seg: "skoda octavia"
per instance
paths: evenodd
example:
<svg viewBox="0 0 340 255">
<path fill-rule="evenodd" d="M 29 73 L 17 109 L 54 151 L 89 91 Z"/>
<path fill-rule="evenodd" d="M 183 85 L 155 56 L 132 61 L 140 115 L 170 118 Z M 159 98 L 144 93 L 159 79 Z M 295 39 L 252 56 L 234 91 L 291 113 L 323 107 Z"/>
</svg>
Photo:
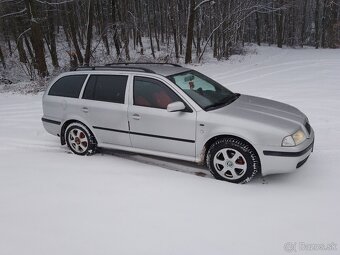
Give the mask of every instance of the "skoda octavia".
<svg viewBox="0 0 340 255">
<path fill-rule="evenodd" d="M 215 178 L 234 183 L 247 183 L 258 173 L 264 175 L 291 172 L 302 166 L 306 161 L 313 150 L 314 132 L 306 115 L 292 106 L 271 100 L 232 92 L 212 79 L 196 71 L 173 64 L 143 63 L 111 64 L 105 66 L 85 67 L 61 74 L 50 84 L 43 97 L 43 124 L 47 132 L 60 137 L 61 145 L 66 144 L 75 155 L 90 155 L 95 153 L 98 147 L 103 147 L 196 162 L 207 166 Z"/>
</svg>

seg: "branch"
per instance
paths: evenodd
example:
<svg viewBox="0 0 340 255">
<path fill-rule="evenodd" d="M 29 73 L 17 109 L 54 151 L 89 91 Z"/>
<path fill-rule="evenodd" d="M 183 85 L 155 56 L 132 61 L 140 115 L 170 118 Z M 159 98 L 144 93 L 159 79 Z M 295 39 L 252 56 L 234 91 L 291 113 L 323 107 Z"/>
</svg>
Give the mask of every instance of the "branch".
<svg viewBox="0 0 340 255">
<path fill-rule="evenodd" d="M 19 40 L 23 35 L 31 30 L 31 28 L 26 29 L 24 32 L 22 32 L 17 38 L 17 43 Z"/>
<path fill-rule="evenodd" d="M 232 22 L 236 22 L 239 23 L 244 20 L 248 17 L 255 12 L 261 11 L 263 9 L 267 10 L 269 13 L 269 9 L 267 6 L 259 5 L 261 6 L 255 5 L 253 5 L 242 7 L 241 3 L 230 12 L 233 13 L 229 16 L 225 16 L 222 20 L 213 30 L 208 37 L 206 42 L 200 55 L 198 61 L 200 62 L 205 52 L 207 46 L 212 37 L 217 30 L 229 19 L 235 20 Z M 248 12 L 248 13 L 242 16 L 234 17 L 236 15 L 241 15 L 246 12 Z M 277 9 L 272 9 L 273 12 L 277 11 L 279 8 Z"/>
<path fill-rule="evenodd" d="M 1 2 L 0 0 L 0 4 L 12 2 L 16 2 L 16 0 L 2 0 Z"/>
<path fill-rule="evenodd" d="M 136 16 L 130 11 L 127 12 L 132 16 L 134 25 L 137 30 L 142 33 L 144 32 L 139 28 L 136 20 Z"/>
<path fill-rule="evenodd" d="M 194 11 L 195 11 L 199 8 L 204 4 L 209 3 L 207 2 L 211 2 L 211 4 L 212 4 L 216 3 L 212 0 L 204 0 L 196 6 L 194 7 Z"/>
<path fill-rule="evenodd" d="M 33 0 L 41 4 L 47 4 L 52 6 L 65 4 L 66 3 L 74 2 L 74 0 L 67 0 L 60 2 L 54 2 L 56 3 L 52 2 L 54 3 L 51 2 L 38 0 Z"/>
<path fill-rule="evenodd" d="M 22 10 L 17 12 L 6 14 L 2 16 L 0 16 L 0 18 L 6 18 L 4 17 L 14 16 L 20 14 L 21 14 L 27 11 L 27 9 L 25 8 Z"/>
</svg>

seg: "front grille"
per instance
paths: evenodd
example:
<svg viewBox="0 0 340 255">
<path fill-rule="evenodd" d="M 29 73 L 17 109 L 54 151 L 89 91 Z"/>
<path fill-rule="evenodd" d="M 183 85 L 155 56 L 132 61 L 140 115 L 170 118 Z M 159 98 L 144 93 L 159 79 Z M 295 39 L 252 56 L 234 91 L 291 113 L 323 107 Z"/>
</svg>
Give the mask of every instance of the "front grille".
<svg viewBox="0 0 340 255">
<path fill-rule="evenodd" d="M 311 127 L 308 121 L 307 123 L 306 121 L 305 126 L 305 127 L 308 132 L 309 135 L 311 132 Z"/>
</svg>

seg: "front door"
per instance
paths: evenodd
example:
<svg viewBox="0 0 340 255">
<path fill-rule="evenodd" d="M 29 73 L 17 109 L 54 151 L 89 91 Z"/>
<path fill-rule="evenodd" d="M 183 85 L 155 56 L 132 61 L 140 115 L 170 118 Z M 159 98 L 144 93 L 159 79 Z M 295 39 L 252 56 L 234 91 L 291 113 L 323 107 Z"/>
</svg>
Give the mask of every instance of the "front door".
<svg viewBox="0 0 340 255">
<path fill-rule="evenodd" d="M 139 77 L 135 75 L 133 83 L 133 102 L 129 104 L 128 115 L 130 130 L 130 136 L 133 147 L 138 148 L 193 157 L 195 156 L 196 122 L 196 112 L 191 110 L 188 105 L 186 111 L 174 112 L 168 112 L 166 108 L 169 103 L 180 101 L 184 102 L 175 92 L 162 82 L 153 78 Z"/>
</svg>

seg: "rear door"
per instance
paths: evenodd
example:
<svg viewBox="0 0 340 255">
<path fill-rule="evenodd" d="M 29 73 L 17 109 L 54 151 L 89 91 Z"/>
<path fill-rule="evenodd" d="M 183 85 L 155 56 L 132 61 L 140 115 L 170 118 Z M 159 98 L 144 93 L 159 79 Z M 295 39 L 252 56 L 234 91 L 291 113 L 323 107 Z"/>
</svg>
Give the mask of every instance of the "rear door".
<svg viewBox="0 0 340 255">
<path fill-rule="evenodd" d="M 134 76 L 132 91 L 133 95 L 130 100 L 128 115 L 130 126 L 130 136 L 133 147 L 187 156 L 195 157 L 196 122 L 196 112 L 191 109 L 186 102 L 182 99 L 166 84 L 160 80 L 153 78 Z M 182 101 L 187 107 L 186 111 L 176 112 L 168 112 L 166 108 L 168 104 L 177 101 Z"/>
<path fill-rule="evenodd" d="M 91 74 L 84 90 L 82 97 L 82 113 L 85 119 L 89 121 L 95 132 L 96 137 L 99 143 L 104 143 L 125 146 L 131 146 L 127 115 L 127 110 L 128 106 L 126 89 L 129 76 L 127 75 L 95 74 Z"/>
</svg>

